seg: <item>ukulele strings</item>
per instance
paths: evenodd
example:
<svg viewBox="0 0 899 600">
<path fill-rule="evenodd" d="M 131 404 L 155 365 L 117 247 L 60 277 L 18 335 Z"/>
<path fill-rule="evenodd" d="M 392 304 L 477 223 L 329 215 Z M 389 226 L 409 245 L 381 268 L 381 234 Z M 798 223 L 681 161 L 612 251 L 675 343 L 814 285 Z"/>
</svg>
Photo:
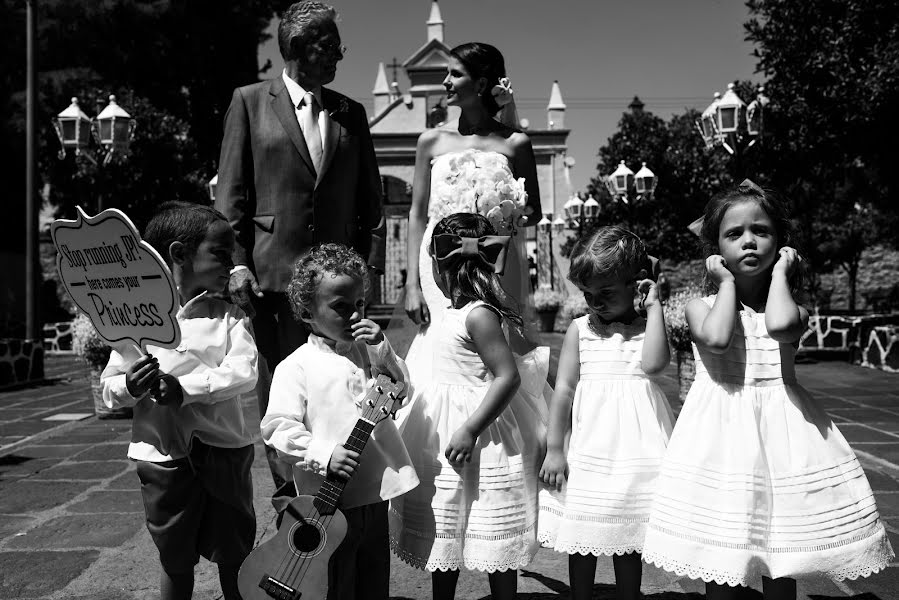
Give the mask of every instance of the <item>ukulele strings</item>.
<svg viewBox="0 0 899 600">
<path fill-rule="evenodd" d="M 291 551 L 287 558 L 288 564 L 284 565 L 285 559 L 283 559 L 275 573 L 281 572 L 283 567 L 283 574 L 278 577 L 284 579 L 288 578 L 297 585 L 302 582 L 312 564 L 311 559 L 315 556 L 308 556 L 308 552 L 306 556 L 300 556 Z M 333 518 L 333 513 L 320 521 L 324 531 L 326 532 Z M 355 441 L 362 442 L 363 440 L 355 435 L 355 426 L 353 432 L 351 432 L 350 439 Z M 308 516 L 304 515 L 304 520 L 308 520 Z M 335 509 L 337 499 L 334 499 Z"/>
</svg>

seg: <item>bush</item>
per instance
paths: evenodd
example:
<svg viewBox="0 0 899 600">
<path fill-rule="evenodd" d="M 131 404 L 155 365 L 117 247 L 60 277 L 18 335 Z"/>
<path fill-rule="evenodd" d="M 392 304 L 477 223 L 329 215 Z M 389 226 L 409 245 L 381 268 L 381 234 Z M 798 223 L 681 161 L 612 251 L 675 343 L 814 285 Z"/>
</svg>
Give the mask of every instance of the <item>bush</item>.
<svg viewBox="0 0 899 600">
<path fill-rule="evenodd" d="M 533 298 L 535 309 L 539 312 L 555 310 L 558 310 L 564 301 L 564 296 L 558 291 L 550 289 L 540 288 L 535 291 Z"/>
<path fill-rule="evenodd" d="M 573 320 L 587 314 L 588 308 L 583 294 L 578 293 L 567 297 L 563 303 L 556 321 L 556 331 L 565 333 Z"/>
<path fill-rule="evenodd" d="M 100 337 L 89 318 L 83 313 L 79 312 L 73 321 L 72 328 L 72 347 L 74 352 L 93 368 L 98 369 L 104 368 L 108 361 L 111 349 Z"/>
<path fill-rule="evenodd" d="M 678 290 L 670 296 L 664 308 L 667 335 L 670 344 L 675 351 L 684 351 L 688 352 L 692 350 L 692 339 L 687 321 L 685 317 L 685 308 L 689 301 L 702 296 L 699 286 L 694 283 Z"/>
</svg>

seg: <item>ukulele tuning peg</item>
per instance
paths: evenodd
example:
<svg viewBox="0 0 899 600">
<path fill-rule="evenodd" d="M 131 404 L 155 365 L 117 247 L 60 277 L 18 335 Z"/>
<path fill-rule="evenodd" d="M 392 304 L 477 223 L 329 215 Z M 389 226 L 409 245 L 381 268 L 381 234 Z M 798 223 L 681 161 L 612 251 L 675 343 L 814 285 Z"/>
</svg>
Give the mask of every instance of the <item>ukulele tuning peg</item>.
<svg viewBox="0 0 899 600">
<path fill-rule="evenodd" d="M 370 398 L 366 403 L 369 408 L 373 408 L 374 407 L 374 403 Z"/>
<path fill-rule="evenodd" d="M 376 387 L 376 389 L 378 394 L 383 394 L 383 389 L 380 385 Z"/>
<path fill-rule="evenodd" d="M 389 400 L 395 401 L 396 399 L 396 395 L 392 392 L 388 393 Z"/>
<path fill-rule="evenodd" d="M 395 421 L 397 418 L 397 413 L 398 412 L 394 411 L 390 413 L 391 418 Z"/>
<path fill-rule="evenodd" d="M 381 406 L 383 407 L 380 407 L 380 411 L 385 415 L 389 414 L 385 407 Z"/>
</svg>

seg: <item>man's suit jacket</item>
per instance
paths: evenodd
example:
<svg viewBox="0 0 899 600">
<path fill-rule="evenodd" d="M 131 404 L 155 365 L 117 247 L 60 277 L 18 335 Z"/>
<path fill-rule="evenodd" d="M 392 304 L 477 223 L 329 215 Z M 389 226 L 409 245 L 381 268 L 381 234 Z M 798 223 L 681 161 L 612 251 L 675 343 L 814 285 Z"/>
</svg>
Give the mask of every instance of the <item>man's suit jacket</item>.
<svg viewBox="0 0 899 600">
<path fill-rule="evenodd" d="M 246 264 L 254 273 L 263 291 L 285 292 L 296 259 L 315 244 L 336 241 L 353 247 L 367 259 L 372 248 L 372 231 L 379 226 L 382 214 L 380 178 L 365 110 L 360 104 L 335 91 L 322 88 L 322 108 L 330 114 L 330 126 L 323 134 L 322 173 L 316 173 L 287 88 L 280 77 L 236 89 L 226 115 L 219 167 L 216 206 L 229 220 L 236 232 L 235 264 Z"/>
</svg>

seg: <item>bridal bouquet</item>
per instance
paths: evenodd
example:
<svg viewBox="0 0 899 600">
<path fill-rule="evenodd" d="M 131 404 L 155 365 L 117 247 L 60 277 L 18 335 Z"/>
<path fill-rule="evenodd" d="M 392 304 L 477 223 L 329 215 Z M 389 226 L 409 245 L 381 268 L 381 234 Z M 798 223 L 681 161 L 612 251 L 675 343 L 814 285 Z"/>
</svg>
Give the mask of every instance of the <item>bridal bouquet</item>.
<svg viewBox="0 0 899 600">
<path fill-rule="evenodd" d="M 532 209 L 527 206 L 527 194 L 524 188 L 524 178 L 515 179 L 510 171 L 507 158 L 501 154 L 476 150 L 467 150 L 450 157 L 447 174 L 434 184 L 432 197 L 429 203 L 434 209 L 430 216 L 439 219 L 454 213 L 479 213 L 491 221 L 499 235 L 514 235 L 518 227 L 523 225 Z"/>
</svg>

